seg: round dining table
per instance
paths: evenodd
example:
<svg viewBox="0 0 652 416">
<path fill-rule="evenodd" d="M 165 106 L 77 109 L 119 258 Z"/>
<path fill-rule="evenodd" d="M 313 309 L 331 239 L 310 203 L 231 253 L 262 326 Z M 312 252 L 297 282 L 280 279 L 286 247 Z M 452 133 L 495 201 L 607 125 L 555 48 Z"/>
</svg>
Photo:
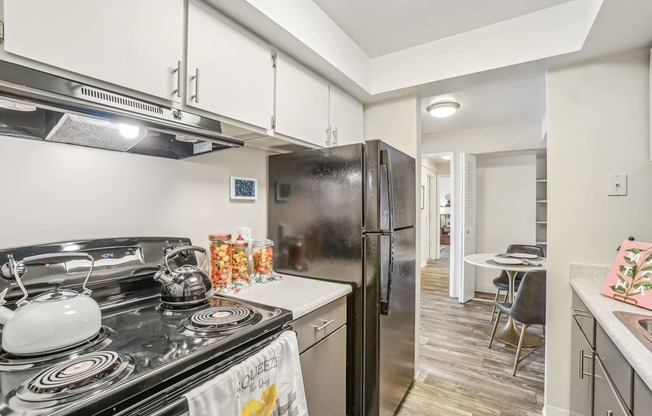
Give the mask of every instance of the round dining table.
<svg viewBox="0 0 652 416">
<path fill-rule="evenodd" d="M 482 253 L 480 254 L 472 254 L 465 256 L 464 261 L 474 266 L 506 271 L 509 278 L 508 301 L 511 304 L 514 300 L 514 284 L 515 278 L 518 272 L 527 272 L 535 270 L 546 270 L 547 264 L 546 258 L 527 259 L 528 264 L 500 264 L 495 261 L 497 258 L 500 262 L 500 256 L 504 256 L 504 253 Z M 493 339 L 498 340 L 510 345 L 517 346 L 519 341 L 519 332 L 513 319 L 510 315 L 505 325 L 498 327 Z M 534 347 L 541 343 L 540 338 L 534 335 L 526 334 L 523 345 L 523 347 Z M 487 327 L 484 331 L 486 335 L 491 336 L 492 327 Z"/>
</svg>

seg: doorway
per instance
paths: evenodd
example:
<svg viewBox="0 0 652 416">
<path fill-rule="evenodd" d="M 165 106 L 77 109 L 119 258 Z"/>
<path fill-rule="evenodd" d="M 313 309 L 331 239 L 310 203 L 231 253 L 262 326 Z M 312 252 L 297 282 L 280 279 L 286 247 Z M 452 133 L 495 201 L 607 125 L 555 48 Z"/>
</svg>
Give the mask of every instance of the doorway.
<svg viewBox="0 0 652 416">
<path fill-rule="evenodd" d="M 450 270 L 451 251 L 453 236 L 453 197 L 454 191 L 451 167 L 453 156 L 452 152 L 422 155 L 421 163 L 422 201 L 422 212 L 421 268 L 425 267 L 429 263 L 440 261 L 446 262 L 446 269 Z"/>
</svg>

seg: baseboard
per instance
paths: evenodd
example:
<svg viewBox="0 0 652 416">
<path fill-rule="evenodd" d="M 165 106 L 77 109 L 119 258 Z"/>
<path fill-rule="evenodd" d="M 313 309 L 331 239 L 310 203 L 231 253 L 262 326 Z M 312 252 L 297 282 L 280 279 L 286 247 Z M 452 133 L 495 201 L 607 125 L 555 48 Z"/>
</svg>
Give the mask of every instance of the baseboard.
<svg viewBox="0 0 652 416">
<path fill-rule="evenodd" d="M 552 406 L 548 405 L 543 407 L 542 414 L 544 416 L 570 416 L 570 411 Z"/>
</svg>

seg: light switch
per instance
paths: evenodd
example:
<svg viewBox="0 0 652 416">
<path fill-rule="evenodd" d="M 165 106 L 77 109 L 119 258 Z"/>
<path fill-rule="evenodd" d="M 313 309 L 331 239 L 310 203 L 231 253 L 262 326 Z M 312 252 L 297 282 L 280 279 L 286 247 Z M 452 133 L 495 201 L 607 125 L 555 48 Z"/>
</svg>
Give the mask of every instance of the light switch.
<svg viewBox="0 0 652 416">
<path fill-rule="evenodd" d="M 611 174 L 607 176 L 607 196 L 627 196 L 627 174 Z"/>
</svg>

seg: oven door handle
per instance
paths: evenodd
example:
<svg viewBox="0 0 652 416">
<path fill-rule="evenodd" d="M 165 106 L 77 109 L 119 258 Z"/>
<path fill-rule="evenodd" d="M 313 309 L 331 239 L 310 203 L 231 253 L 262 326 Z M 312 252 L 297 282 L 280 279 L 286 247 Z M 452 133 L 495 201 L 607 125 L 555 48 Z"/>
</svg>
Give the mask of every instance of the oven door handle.
<svg viewBox="0 0 652 416">
<path fill-rule="evenodd" d="M 183 414 L 188 411 L 188 406 L 187 399 L 183 396 L 151 414 L 147 416 L 170 416 Z"/>
</svg>

